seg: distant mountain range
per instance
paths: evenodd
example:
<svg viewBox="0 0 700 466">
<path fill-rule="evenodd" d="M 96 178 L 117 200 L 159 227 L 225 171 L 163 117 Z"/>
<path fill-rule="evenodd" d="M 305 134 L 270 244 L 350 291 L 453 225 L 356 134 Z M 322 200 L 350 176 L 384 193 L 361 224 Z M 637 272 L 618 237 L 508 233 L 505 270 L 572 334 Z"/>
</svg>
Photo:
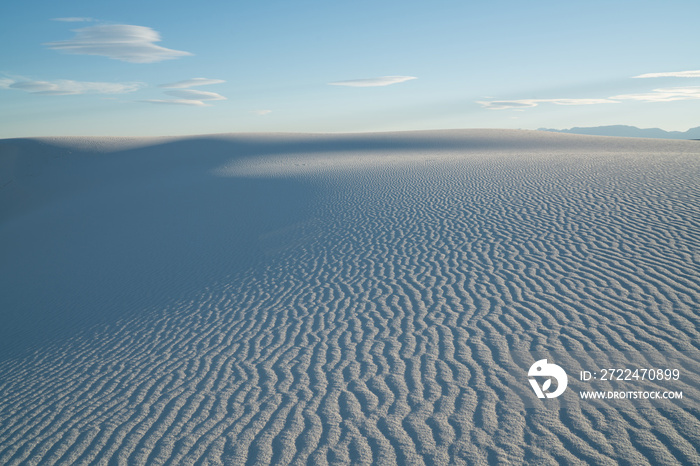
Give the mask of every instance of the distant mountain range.
<svg viewBox="0 0 700 466">
<path fill-rule="evenodd" d="M 628 137 L 651 138 L 680 139 L 695 139 L 700 140 L 700 127 L 692 128 L 684 132 L 676 131 L 667 131 L 657 128 L 638 128 L 633 126 L 619 125 L 611 126 L 587 127 L 576 127 L 569 129 L 558 130 L 556 129 L 540 128 L 538 130 L 564 133 L 590 135 Z"/>
</svg>

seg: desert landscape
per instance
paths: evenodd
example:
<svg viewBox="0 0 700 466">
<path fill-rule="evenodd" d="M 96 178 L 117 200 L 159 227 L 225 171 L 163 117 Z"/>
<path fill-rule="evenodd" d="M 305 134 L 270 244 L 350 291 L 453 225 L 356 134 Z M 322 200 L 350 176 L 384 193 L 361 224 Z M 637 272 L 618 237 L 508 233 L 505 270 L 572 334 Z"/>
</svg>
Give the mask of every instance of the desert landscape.
<svg viewBox="0 0 700 466">
<path fill-rule="evenodd" d="M 700 464 L 700 142 L 588 136 L 533 131 L 476 129 L 343 134 L 230 134 L 159 138 L 54 138 L 0 139 L 0 464 L 484 464 Z M 578 375 L 604 364 L 608 367 L 679 369 L 679 379 L 644 382 L 655 389 L 683 391 L 682 400 L 582 400 L 578 392 L 592 386 Z M 528 369 L 543 357 L 555 362 L 569 374 L 567 392 L 558 399 L 537 399 L 528 382 Z"/>
</svg>

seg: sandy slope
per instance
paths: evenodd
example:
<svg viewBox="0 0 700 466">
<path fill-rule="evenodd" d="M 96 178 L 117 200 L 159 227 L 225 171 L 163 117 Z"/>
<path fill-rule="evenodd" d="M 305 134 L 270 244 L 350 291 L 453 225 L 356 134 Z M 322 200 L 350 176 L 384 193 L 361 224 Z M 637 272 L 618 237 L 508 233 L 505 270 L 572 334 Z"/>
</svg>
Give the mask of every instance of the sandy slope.
<svg viewBox="0 0 700 466">
<path fill-rule="evenodd" d="M 1 140 L 0 150 L 0 464 L 287 464 L 291 463 L 464 464 L 588 462 L 598 464 L 700 464 L 700 316 L 700 142 L 591 137 L 522 131 L 469 130 L 353 135 L 240 135 L 142 140 L 96 139 Z M 684 400 L 624 402 L 577 400 L 575 374 L 603 361 L 615 367 L 673 366 L 682 368 L 681 381 L 654 386 L 684 391 Z M 538 357 L 549 357 L 570 372 L 570 390 L 558 400 L 534 400 L 525 374 Z"/>
</svg>

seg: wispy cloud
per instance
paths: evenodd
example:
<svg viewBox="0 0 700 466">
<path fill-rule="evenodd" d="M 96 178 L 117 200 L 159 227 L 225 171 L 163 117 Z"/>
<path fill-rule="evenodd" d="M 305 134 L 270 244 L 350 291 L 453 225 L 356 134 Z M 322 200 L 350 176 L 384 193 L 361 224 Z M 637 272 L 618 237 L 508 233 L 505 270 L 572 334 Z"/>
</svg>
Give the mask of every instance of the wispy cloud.
<svg viewBox="0 0 700 466">
<path fill-rule="evenodd" d="M 670 72 L 650 73 L 634 76 L 634 78 L 647 78 L 670 77 L 674 77 L 687 78 L 700 77 L 700 70 L 694 70 L 690 71 Z"/>
<path fill-rule="evenodd" d="M 75 37 L 69 40 L 48 43 L 44 44 L 51 49 L 62 51 L 71 54 L 97 55 L 132 63 L 149 63 L 178 58 L 192 54 L 188 52 L 169 49 L 156 45 L 161 39 L 158 32 L 148 27 L 131 25 L 98 25 L 75 30 Z"/>
<path fill-rule="evenodd" d="M 96 21 L 95 19 L 87 17 L 64 17 L 60 18 L 52 18 L 51 21 L 68 22 L 89 22 Z"/>
<path fill-rule="evenodd" d="M 649 92 L 633 94 L 624 94 L 616 95 L 601 99 L 529 99 L 494 101 L 477 101 L 477 103 L 488 109 L 494 110 L 511 109 L 521 109 L 535 107 L 542 103 L 550 103 L 558 105 L 589 105 L 611 103 L 621 103 L 621 101 L 660 102 L 667 102 L 685 100 L 693 100 L 700 99 L 700 86 L 690 86 L 686 87 L 680 87 L 653 89 Z"/>
<path fill-rule="evenodd" d="M 273 111 L 271 110 L 261 109 L 263 110 L 255 110 L 250 113 L 252 113 L 259 116 L 263 116 L 271 113 Z"/>
<path fill-rule="evenodd" d="M 199 100 L 177 99 L 169 99 L 163 100 L 151 99 L 149 100 L 143 100 L 139 102 L 142 102 L 154 104 L 175 105 L 201 106 L 199 107 L 205 106 L 203 107 L 210 106 Z"/>
<path fill-rule="evenodd" d="M 226 98 L 218 93 L 202 91 L 194 90 L 177 90 L 167 91 L 164 93 L 181 99 L 202 101 L 221 100 L 226 100 Z"/>
<path fill-rule="evenodd" d="M 209 85 L 223 83 L 226 81 L 220 79 L 198 78 L 193 78 L 187 80 L 179 81 L 174 83 L 164 84 L 159 85 L 159 87 L 164 88 L 186 88 L 198 86 Z"/>
<path fill-rule="evenodd" d="M 700 86 L 692 86 L 690 87 L 680 87 L 659 89 L 655 89 L 651 92 L 635 94 L 624 94 L 611 97 L 611 99 L 628 100 L 633 100 L 647 102 L 663 102 L 700 99 Z"/>
<path fill-rule="evenodd" d="M 516 109 L 533 107 L 537 106 L 537 101 L 531 100 L 513 100 L 509 101 L 477 101 L 477 103 L 481 105 L 485 108 L 496 110 L 505 109 Z"/>
<path fill-rule="evenodd" d="M 355 87 L 374 87 L 391 85 L 415 79 L 417 79 L 416 77 L 408 76 L 382 76 L 384 77 L 368 78 L 333 82 L 327 84 L 331 85 Z"/>
<path fill-rule="evenodd" d="M 485 108 L 494 110 L 511 109 L 519 109 L 535 107 L 542 103 L 551 103 L 557 105 L 573 106 L 580 105 L 589 105 L 609 103 L 620 103 L 610 99 L 527 99 L 503 101 L 476 101 Z"/>
<path fill-rule="evenodd" d="M 165 94 L 178 98 L 176 99 L 155 99 L 141 101 L 146 103 L 161 104 L 201 106 L 211 106 L 205 102 L 214 101 L 227 100 L 226 97 L 214 92 L 186 89 L 191 87 L 215 84 L 224 83 L 225 81 L 220 79 L 200 78 L 193 78 L 191 79 L 165 84 L 158 85 L 160 88 L 173 89 L 164 91 Z"/>
<path fill-rule="evenodd" d="M 134 82 L 126 83 L 92 82 L 84 82 L 68 80 L 43 81 L 33 80 L 23 80 L 17 81 L 10 79 L 0 79 L 0 88 L 20 90 L 34 94 L 53 95 L 105 94 L 122 94 L 137 91 L 146 85 Z"/>
</svg>

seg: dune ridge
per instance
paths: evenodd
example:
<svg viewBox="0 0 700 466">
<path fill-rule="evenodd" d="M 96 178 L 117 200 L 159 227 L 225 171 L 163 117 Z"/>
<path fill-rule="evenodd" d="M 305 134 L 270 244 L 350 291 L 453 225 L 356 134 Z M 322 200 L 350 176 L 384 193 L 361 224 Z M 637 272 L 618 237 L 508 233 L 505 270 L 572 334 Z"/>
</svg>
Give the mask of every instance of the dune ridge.
<svg viewBox="0 0 700 466">
<path fill-rule="evenodd" d="M 0 360 L 0 464 L 544 464 L 700 464 L 700 314 L 700 147 L 696 142 L 609 138 L 509 130 L 453 130 L 345 135 L 222 135 L 142 140 L 80 138 L 0 141 L 0 273 L 3 285 Z M 547 354 L 573 374 L 597 356 L 620 366 L 673 362 L 684 369 L 678 384 L 651 386 L 684 390 L 684 401 L 644 401 L 622 405 L 598 401 L 555 400 L 546 408 L 533 408 L 516 387 L 529 390 L 526 371 L 539 354 Z"/>
</svg>

